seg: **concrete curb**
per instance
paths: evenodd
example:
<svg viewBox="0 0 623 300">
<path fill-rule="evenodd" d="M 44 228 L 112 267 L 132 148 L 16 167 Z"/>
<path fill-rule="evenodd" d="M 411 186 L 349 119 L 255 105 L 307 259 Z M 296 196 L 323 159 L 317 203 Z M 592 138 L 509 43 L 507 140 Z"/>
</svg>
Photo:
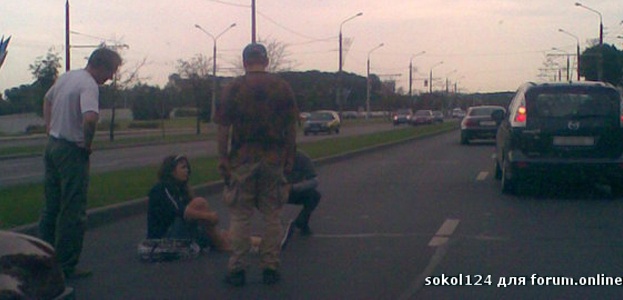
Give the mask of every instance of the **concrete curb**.
<svg viewBox="0 0 623 300">
<path fill-rule="evenodd" d="M 123 218 L 146 212 L 147 210 L 147 196 L 136 199 L 104 207 L 87 210 L 88 222 L 87 228 L 92 229 L 115 221 Z M 455 130 L 455 128 L 443 130 L 419 136 L 367 147 L 336 155 L 314 159 L 315 166 L 326 165 L 355 157 L 361 155 L 399 145 L 439 135 Z M 221 180 L 192 187 L 196 194 L 209 195 L 213 195 L 219 193 L 223 190 L 223 181 Z M 38 223 L 33 223 L 12 228 L 9 230 L 37 236 L 38 232 Z"/>
</svg>

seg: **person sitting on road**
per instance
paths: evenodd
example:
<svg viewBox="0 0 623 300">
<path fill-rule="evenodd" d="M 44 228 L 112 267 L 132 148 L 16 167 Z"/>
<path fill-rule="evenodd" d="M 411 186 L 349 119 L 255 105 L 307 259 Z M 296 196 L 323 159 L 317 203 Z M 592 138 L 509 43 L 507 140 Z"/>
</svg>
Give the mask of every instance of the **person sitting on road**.
<svg viewBox="0 0 623 300">
<path fill-rule="evenodd" d="M 308 155 L 297 149 L 292 171 L 287 177 L 288 182 L 291 184 L 291 188 L 288 200 L 289 204 L 303 205 L 303 208 L 295 220 L 293 225 L 299 229 L 301 235 L 308 236 L 312 234 L 309 224 L 309 220 L 313 211 L 317 206 L 321 198 L 321 194 L 317 191 L 318 181 L 317 176 L 312 161 Z"/>
<path fill-rule="evenodd" d="M 192 192 L 188 184 L 191 168 L 187 157 L 183 155 L 172 155 L 165 158 L 158 172 L 158 181 L 151 189 L 149 193 L 147 223 L 147 239 L 177 239 L 181 240 L 185 239 L 195 241 L 201 248 L 210 247 L 218 251 L 230 251 L 228 237 L 217 229 L 219 219 L 216 213 L 210 209 L 207 200 L 201 197 L 193 197 Z"/>
</svg>

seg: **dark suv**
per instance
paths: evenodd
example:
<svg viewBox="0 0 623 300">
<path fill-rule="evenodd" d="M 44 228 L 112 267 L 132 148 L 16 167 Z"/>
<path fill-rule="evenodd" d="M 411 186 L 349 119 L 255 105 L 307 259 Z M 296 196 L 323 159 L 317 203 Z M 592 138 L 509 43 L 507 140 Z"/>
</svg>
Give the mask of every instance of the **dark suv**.
<svg viewBox="0 0 623 300">
<path fill-rule="evenodd" d="M 526 83 L 519 88 L 509 106 L 507 113 L 494 112 L 492 116 L 500 124 L 496 137 L 495 178 L 501 179 L 502 191 L 506 193 L 522 193 L 521 184 L 529 178 L 548 178 L 553 180 L 576 181 L 594 180 L 610 183 L 613 194 L 620 195 L 623 187 L 623 129 L 622 98 L 620 92 L 611 85 L 597 82 L 579 82 L 575 83 L 548 83 L 544 84 Z"/>
</svg>

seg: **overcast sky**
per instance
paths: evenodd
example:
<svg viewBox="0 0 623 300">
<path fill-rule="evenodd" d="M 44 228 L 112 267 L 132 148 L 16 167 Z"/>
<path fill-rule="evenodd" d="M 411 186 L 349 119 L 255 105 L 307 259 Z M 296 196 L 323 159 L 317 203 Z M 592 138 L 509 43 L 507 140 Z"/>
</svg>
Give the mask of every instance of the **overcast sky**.
<svg viewBox="0 0 623 300">
<path fill-rule="evenodd" d="M 413 85 L 414 92 L 426 90 L 423 81 L 432 69 L 436 82 L 433 89 L 444 89 L 446 78 L 464 92 L 514 91 L 522 82 L 543 79 L 538 77 L 547 53 L 564 53 L 550 50 L 553 46 L 569 53 L 575 53 L 576 39 L 558 31 L 559 27 L 578 37 L 582 50 L 598 37 L 599 15 L 567 0 L 290 0 L 256 0 L 258 39 L 269 38 L 288 45 L 289 59 L 295 61 L 295 71 L 317 70 L 336 73 L 338 67 L 338 35 L 341 22 L 360 12 L 364 14 L 345 23 L 342 28 L 344 40 L 353 39 L 345 58 L 343 70 L 365 76 L 368 53 L 382 42 L 384 46 L 370 53 L 371 72 L 380 75 L 382 79 L 395 79 L 398 85 L 408 90 L 408 73 L 410 60 L 415 53 L 427 52 L 412 59 L 415 69 Z M 251 0 L 70 0 L 71 40 L 72 45 L 94 45 L 100 42 L 126 44 L 130 47 L 121 51 L 125 61 L 123 68 L 133 68 L 145 58 L 147 63 L 139 73 L 146 83 L 164 86 L 169 74 L 175 72 L 178 58 L 188 60 L 200 52 L 212 57 L 213 39 L 193 26 L 198 24 L 213 35 L 217 35 L 233 23 L 237 24 L 218 39 L 217 49 L 218 76 L 230 76 L 244 46 L 251 41 Z M 8 56 L 0 71 L 0 91 L 33 81 L 28 67 L 52 47 L 64 58 L 65 0 L 1 0 L 0 35 L 12 36 Z M 601 12 L 604 25 L 604 42 L 622 48 L 623 24 L 623 0 L 584 0 L 581 4 Z M 85 67 L 85 57 L 93 50 L 88 48 L 72 48 L 72 69 Z"/>
</svg>

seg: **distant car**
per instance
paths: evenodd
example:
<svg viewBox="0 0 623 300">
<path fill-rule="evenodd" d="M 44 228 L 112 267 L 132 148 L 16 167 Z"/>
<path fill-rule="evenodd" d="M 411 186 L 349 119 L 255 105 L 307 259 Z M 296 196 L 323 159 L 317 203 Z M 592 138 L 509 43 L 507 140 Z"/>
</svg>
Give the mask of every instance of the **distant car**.
<svg viewBox="0 0 623 300">
<path fill-rule="evenodd" d="M 341 114 L 342 119 L 354 119 L 358 118 L 359 114 L 357 111 L 343 111 Z"/>
<path fill-rule="evenodd" d="M 299 118 L 304 121 L 308 118 L 309 118 L 310 114 L 309 112 L 303 112 L 299 113 Z"/>
<path fill-rule="evenodd" d="M 460 139 L 460 144 L 469 144 L 470 140 L 475 139 L 495 139 L 499 123 L 492 118 L 492 113 L 495 111 L 499 111 L 503 114 L 505 113 L 505 109 L 500 106 L 476 106 L 468 108 L 467 112 L 460 125 L 461 130 Z"/>
<path fill-rule="evenodd" d="M 66 286 L 62 270 L 56 259 L 53 247 L 40 239 L 11 231 L 0 231 L 0 299 L 75 299 L 74 290 Z"/>
<path fill-rule="evenodd" d="M 415 126 L 416 125 L 428 124 L 432 124 L 434 119 L 433 111 L 431 110 L 419 110 L 417 111 L 416 111 L 411 119 L 411 124 Z"/>
<path fill-rule="evenodd" d="M 529 179 L 533 178 L 568 181 L 599 181 L 610 184 L 612 193 L 619 196 L 623 191 L 623 113 L 621 105 L 623 98 L 618 90 L 611 85 L 599 82 L 576 82 L 572 83 L 526 83 L 518 89 L 511 103 L 507 114 L 495 113 L 494 118 L 501 123 L 496 138 L 495 178 L 501 179 L 502 193 L 521 193 L 523 184 Z"/>
<path fill-rule="evenodd" d="M 444 121 L 444 116 L 442 112 L 440 111 L 433 111 L 433 118 L 434 116 L 433 122 L 436 123 L 443 123 Z"/>
<path fill-rule="evenodd" d="M 341 121 L 339 116 L 337 112 L 328 110 L 321 110 L 319 111 L 311 112 L 304 124 L 304 135 L 308 135 L 311 133 L 316 134 L 324 132 L 330 134 L 334 133 L 339 134 L 341 125 Z"/>
<path fill-rule="evenodd" d="M 466 113 L 465 111 L 464 111 L 460 108 L 454 108 L 451 114 L 452 118 L 460 118 L 458 119 L 465 117 Z"/>
<path fill-rule="evenodd" d="M 392 119 L 393 125 L 408 124 L 412 118 L 413 112 L 411 109 L 397 109 L 392 115 Z"/>
</svg>

